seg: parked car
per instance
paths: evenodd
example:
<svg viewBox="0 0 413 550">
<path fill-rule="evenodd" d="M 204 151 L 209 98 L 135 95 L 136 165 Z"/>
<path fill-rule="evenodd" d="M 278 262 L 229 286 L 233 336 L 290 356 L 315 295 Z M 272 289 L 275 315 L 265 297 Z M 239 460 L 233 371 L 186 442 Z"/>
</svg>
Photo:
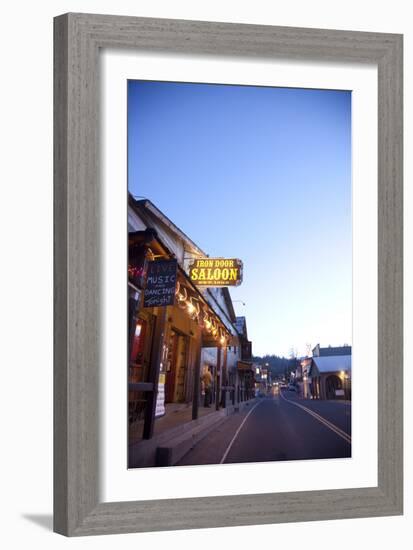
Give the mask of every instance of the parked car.
<svg viewBox="0 0 413 550">
<path fill-rule="evenodd" d="M 287 390 L 290 391 L 296 391 L 296 388 L 294 384 L 290 383 L 289 383 L 287 387 Z"/>
</svg>

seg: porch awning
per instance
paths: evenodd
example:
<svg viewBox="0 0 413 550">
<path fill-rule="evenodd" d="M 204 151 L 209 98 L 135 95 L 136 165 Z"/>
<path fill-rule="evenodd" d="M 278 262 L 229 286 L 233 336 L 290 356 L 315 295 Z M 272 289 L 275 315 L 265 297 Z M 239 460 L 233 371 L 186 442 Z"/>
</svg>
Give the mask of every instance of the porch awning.
<svg viewBox="0 0 413 550">
<path fill-rule="evenodd" d="M 243 361 L 239 361 L 238 360 L 237 365 L 238 370 L 245 371 L 253 371 L 253 366 L 252 362 Z"/>
</svg>

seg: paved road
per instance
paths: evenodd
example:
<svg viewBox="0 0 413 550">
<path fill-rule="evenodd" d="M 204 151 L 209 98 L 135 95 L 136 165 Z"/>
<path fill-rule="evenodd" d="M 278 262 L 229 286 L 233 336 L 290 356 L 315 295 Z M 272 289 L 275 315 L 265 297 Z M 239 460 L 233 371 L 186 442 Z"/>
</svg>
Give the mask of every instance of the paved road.
<svg viewBox="0 0 413 550">
<path fill-rule="evenodd" d="M 254 462 L 281 460 L 295 460 L 329 458 L 342 458 L 351 456 L 351 405 L 340 401 L 318 401 L 300 400 L 291 392 L 283 392 L 278 396 L 271 398 L 262 398 L 241 413 L 232 416 L 212 432 L 181 460 L 178 465 Z"/>
</svg>

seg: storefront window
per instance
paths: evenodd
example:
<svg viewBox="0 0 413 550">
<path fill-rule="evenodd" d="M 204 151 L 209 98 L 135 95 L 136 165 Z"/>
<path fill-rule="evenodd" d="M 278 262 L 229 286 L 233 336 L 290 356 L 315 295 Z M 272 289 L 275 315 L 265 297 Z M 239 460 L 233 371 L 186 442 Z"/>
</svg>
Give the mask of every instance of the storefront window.
<svg viewBox="0 0 413 550">
<path fill-rule="evenodd" d="M 131 362 L 141 365 L 143 360 L 144 344 L 146 329 L 146 323 L 143 319 L 139 319 L 136 324 L 134 333 L 133 337 L 131 355 Z"/>
<path fill-rule="evenodd" d="M 129 368 L 129 383 L 134 384 L 139 383 L 144 381 L 145 361 L 144 362 L 145 352 L 145 342 L 147 334 L 148 325 L 146 320 L 140 318 L 136 320 L 134 332 L 133 331 Z M 133 422 L 138 419 L 142 418 L 145 402 L 145 397 L 143 392 L 133 391 L 129 391 L 129 421 Z"/>
<path fill-rule="evenodd" d="M 166 385 L 165 392 L 166 402 L 184 402 L 186 399 L 186 386 L 187 364 L 187 346 L 188 344 L 187 337 L 172 330 L 171 331 L 169 341 L 166 371 Z"/>
</svg>

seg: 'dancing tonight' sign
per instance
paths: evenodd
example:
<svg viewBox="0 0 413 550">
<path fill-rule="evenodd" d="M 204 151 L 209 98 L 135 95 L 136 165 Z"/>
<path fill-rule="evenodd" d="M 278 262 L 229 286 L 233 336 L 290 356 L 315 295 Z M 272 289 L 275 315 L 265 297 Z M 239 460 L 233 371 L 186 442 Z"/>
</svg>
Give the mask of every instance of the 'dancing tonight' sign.
<svg viewBox="0 0 413 550">
<path fill-rule="evenodd" d="M 198 286 L 214 287 L 231 286 L 237 286 L 241 284 L 243 267 L 242 261 L 238 259 L 212 258 L 196 259 L 189 267 L 189 276 L 192 282 Z"/>
<path fill-rule="evenodd" d="M 144 302 L 143 307 L 165 307 L 169 305 L 173 305 L 175 301 L 175 293 L 177 277 L 177 259 L 170 260 L 161 260 L 148 262 L 146 277 L 146 284 L 144 292 Z"/>
</svg>

